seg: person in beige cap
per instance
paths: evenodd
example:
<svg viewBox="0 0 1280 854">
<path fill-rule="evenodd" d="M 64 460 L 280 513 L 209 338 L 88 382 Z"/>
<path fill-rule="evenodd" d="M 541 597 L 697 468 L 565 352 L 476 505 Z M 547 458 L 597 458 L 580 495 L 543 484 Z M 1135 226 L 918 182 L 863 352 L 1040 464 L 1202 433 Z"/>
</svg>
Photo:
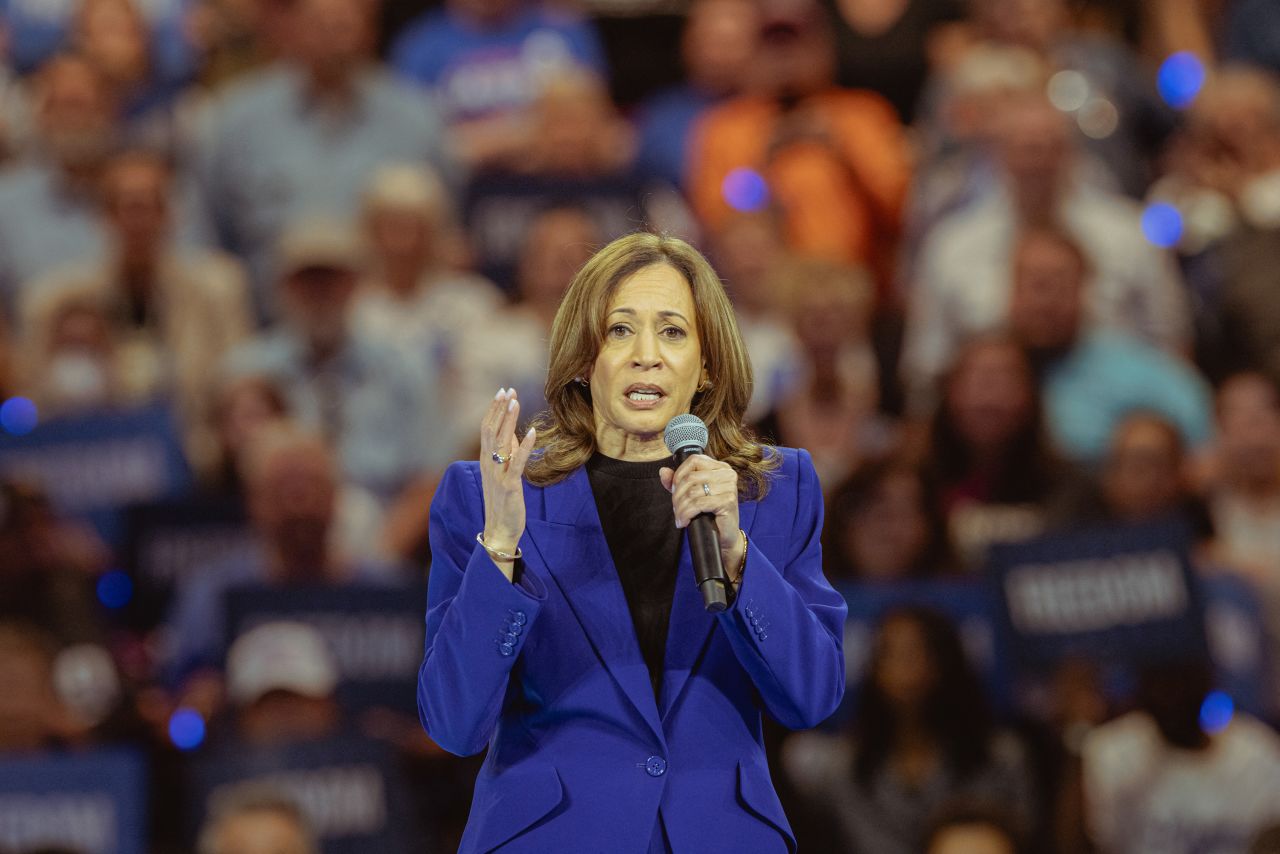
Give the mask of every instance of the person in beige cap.
<svg viewBox="0 0 1280 854">
<path fill-rule="evenodd" d="M 200 832 L 196 851 L 200 854 L 318 854 L 319 848 L 309 821 L 298 804 L 283 792 L 263 784 L 247 783 L 231 789 L 214 803 Z"/>
<path fill-rule="evenodd" d="M 293 416 L 305 427 L 318 431 L 337 449 L 344 477 L 388 501 L 415 477 L 442 468 L 453 456 L 448 437 L 447 419 L 434 376 L 394 344 L 356 331 L 350 321 L 351 307 L 367 255 L 355 224 L 337 220 L 307 217 L 287 227 L 278 247 L 279 296 L 283 313 L 281 323 L 231 353 L 225 366 L 228 376 L 259 375 L 273 380 L 283 390 Z"/>
<path fill-rule="evenodd" d="M 277 621 L 259 625 L 237 638 L 228 652 L 226 671 L 228 698 L 236 712 L 236 728 L 240 740 L 250 745 L 274 745 L 290 742 L 317 740 L 336 734 L 341 724 L 341 713 L 334 694 L 338 681 L 337 665 L 324 639 L 314 627 L 298 622 Z"/>
</svg>

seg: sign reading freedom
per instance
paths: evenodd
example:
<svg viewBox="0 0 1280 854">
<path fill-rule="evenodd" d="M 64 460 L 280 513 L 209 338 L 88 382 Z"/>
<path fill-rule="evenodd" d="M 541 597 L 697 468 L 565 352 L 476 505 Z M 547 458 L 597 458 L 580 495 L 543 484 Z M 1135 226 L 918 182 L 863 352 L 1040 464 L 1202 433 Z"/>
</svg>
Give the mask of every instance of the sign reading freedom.
<svg viewBox="0 0 1280 854">
<path fill-rule="evenodd" d="M 988 567 L 1001 606 L 1002 622 L 1015 656 L 1026 665 L 1050 664 L 1070 655 L 1130 664 L 1206 654 L 1203 608 L 1189 561 L 1190 535 L 1185 526 L 1173 520 L 1149 524 L 1092 529 L 993 546 Z"/>
</svg>

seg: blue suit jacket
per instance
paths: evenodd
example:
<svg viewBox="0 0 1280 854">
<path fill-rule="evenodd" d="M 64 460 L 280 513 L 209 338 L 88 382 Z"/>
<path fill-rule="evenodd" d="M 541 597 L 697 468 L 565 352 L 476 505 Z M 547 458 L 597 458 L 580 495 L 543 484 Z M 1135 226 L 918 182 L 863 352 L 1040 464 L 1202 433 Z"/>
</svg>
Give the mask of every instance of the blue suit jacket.
<svg viewBox="0 0 1280 854">
<path fill-rule="evenodd" d="M 417 689 L 421 720 L 433 740 L 452 752 L 465 755 L 490 747 L 476 786 L 461 852 L 644 853 L 660 813 L 674 852 L 794 852 L 795 840 L 770 780 L 762 742 L 762 711 L 791 729 L 814 726 L 835 711 L 844 691 L 842 635 L 846 604 L 821 575 L 822 494 L 807 452 L 780 448 L 781 462 L 765 499 L 740 505 L 741 526 L 750 539 L 740 594 L 732 607 L 720 615 L 709 615 L 695 586 L 687 543 L 682 551 L 669 628 L 660 704 L 656 701 L 584 469 L 549 487 L 524 486 L 527 515 L 522 576 L 510 584 L 474 539 L 484 524 L 478 463 L 450 465 L 431 505 L 432 558 L 424 656 Z"/>
</svg>

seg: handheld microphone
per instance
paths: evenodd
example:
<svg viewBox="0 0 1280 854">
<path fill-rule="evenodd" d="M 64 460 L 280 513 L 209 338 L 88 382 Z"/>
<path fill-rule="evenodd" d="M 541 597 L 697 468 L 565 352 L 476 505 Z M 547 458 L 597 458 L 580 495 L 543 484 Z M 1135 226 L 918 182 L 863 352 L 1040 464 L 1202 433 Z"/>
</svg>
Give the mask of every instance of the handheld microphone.
<svg viewBox="0 0 1280 854">
<path fill-rule="evenodd" d="M 692 519 L 687 527 L 692 561 L 697 585 L 703 596 L 705 610 L 717 614 L 727 609 L 729 602 L 729 581 L 722 564 L 714 515 L 710 513 L 701 513 Z M 677 466 L 690 456 L 703 453 L 708 442 L 708 429 L 701 419 L 691 414 L 681 414 L 671 419 L 664 431 L 664 443 L 674 457 Z"/>
</svg>

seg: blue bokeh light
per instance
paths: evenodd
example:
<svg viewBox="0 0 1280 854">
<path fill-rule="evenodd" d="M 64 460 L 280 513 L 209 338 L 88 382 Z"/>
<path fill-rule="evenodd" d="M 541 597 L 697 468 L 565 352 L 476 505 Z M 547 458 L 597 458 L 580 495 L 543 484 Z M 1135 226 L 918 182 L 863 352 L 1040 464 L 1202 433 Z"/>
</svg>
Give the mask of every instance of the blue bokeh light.
<svg viewBox="0 0 1280 854">
<path fill-rule="evenodd" d="M 1184 51 L 1172 54 L 1161 64 L 1157 77 L 1157 85 L 1160 95 L 1172 108 L 1181 109 L 1190 105 L 1202 89 L 1206 75 L 1204 63 L 1193 53 Z"/>
<path fill-rule="evenodd" d="M 1225 729 L 1232 719 L 1235 710 L 1234 703 L 1231 697 L 1222 691 L 1213 691 L 1206 696 L 1202 704 L 1199 717 L 1201 728 L 1208 734 L 1215 734 Z"/>
<path fill-rule="evenodd" d="M 132 598 L 133 592 L 133 583 L 131 579 L 124 571 L 114 570 L 108 572 L 101 576 L 97 584 L 97 594 L 100 602 L 109 609 L 118 609 L 127 605 Z"/>
<path fill-rule="evenodd" d="M 1180 241 L 1183 231 L 1183 219 L 1177 208 L 1170 204 L 1158 202 L 1149 205 L 1142 214 L 1141 227 L 1146 238 L 1157 246 L 1165 248 L 1173 247 Z"/>
<path fill-rule="evenodd" d="M 205 737 L 205 721 L 196 711 L 184 707 L 176 710 L 170 718 L 168 730 L 170 738 L 174 745 L 180 749 L 186 751 L 193 750 L 203 742 Z"/>
<path fill-rule="evenodd" d="M 764 207 L 769 197 L 768 186 L 763 176 L 754 170 L 743 168 L 731 170 L 722 183 L 722 193 L 725 200 L 735 210 L 746 212 L 757 211 Z"/>
<path fill-rule="evenodd" d="M 24 397 L 12 397 L 0 404 L 0 429 L 14 436 L 20 436 L 28 434 L 37 426 L 38 420 L 37 409 L 33 401 Z"/>
</svg>

